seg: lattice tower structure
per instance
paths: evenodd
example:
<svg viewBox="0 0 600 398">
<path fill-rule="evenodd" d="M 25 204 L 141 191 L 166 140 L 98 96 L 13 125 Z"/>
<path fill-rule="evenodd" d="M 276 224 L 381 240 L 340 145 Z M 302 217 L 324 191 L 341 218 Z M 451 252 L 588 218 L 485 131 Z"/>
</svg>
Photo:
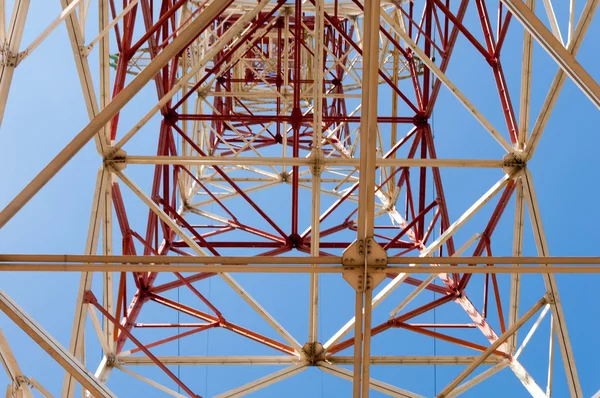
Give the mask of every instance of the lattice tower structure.
<svg viewBox="0 0 600 398">
<path fill-rule="evenodd" d="M 67 369 L 61 395 L 132 396 L 140 382 L 171 396 L 204 396 L 210 379 L 184 369 L 231 365 L 235 368 L 216 387 L 220 398 L 246 395 L 312 368 L 350 381 L 354 398 L 376 393 L 405 397 L 431 396 L 460 395 L 502 371 L 534 398 L 551 395 L 554 361 L 564 367 L 562 384 L 571 396 L 583 397 L 554 272 L 588 272 L 583 268 L 553 267 L 549 273 L 545 265 L 578 263 L 569 257 L 545 261 L 549 254 L 531 172 L 527 169 L 564 82 L 570 78 L 596 106 L 600 105 L 600 87 L 575 58 L 598 4 L 588 0 L 577 14 L 571 1 L 567 28 L 561 27 L 549 0 L 536 9 L 534 1 L 503 0 L 498 4 L 483 0 L 375 1 L 342 0 L 274 1 L 113 0 L 61 1 L 63 12 L 25 51 L 19 47 L 27 14 L 36 11 L 27 0 L 15 0 L 9 25 L 2 28 L 3 62 L 0 74 L 1 115 L 4 111 L 14 70 L 61 24 L 66 24 L 90 122 L 76 137 L 0 214 L 2 227 L 88 142 L 94 141 L 100 159 L 85 250 L 82 255 L 0 255 L 5 270 L 82 271 L 69 348 L 49 343 L 51 337 L 3 293 L 1 309 Z M 435 116 L 451 118 L 438 104 L 443 98 L 465 107 L 464 115 L 496 146 L 487 160 L 471 149 L 469 158 L 437 157 Z M 544 49 L 559 66 L 539 116 L 530 115 L 533 43 Z M 476 79 L 486 74 L 485 100 L 471 101 L 448 76 L 452 63 L 478 66 Z M 547 380 L 536 380 L 520 360 L 532 335 L 545 326 L 547 354 L 528 361 L 531 366 L 545 369 Z M 461 190 L 446 187 L 446 180 L 461 187 L 460 170 L 466 169 L 491 180 L 475 199 L 461 198 Z M 434 368 L 434 377 L 397 382 L 385 370 L 386 383 L 377 379 L 379 364 L 392 369 Z M 12 365 L 12 396 L 45 390 L 20 374 Z M 523 242 L 529 233 L 538 257 L 523 257 Z M 521 273 L 538 273 L 538 285 L 522 286 Z M 247 383 L 247 366 L 271 371 Z M 115 375 L 131 377 L 132 382 L 110 384 Z M 14 357 L 1 338 L 0 355 Z M 89 64 L 92 56 L 98 57 L 99 67 Z M 436 375 L 448 383 L 437 388 Z M 495 233 L 503 221 L 505 233 Z"/>
</svg>

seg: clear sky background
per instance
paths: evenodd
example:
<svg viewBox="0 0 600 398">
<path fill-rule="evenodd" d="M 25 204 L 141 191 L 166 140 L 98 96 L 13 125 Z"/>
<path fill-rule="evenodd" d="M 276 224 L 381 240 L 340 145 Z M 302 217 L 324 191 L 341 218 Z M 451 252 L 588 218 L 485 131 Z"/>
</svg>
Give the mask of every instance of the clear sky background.
<svg viewBox="0 0 600 398">
<path fill-rule="evenodd" d="M 4 150 L 0 160 L 3 184 L 0 193 L 0 207 L 4 207 L 88 122 L 84 103 L 65 26 L 61 25 L 16 71 L 0 135 Z M 527 165 L 533 174 L 551 255 L 598 256 L 600 209 L 597 205 L 599 174 L 597 160 L 599 112 L 571 81 L 567 81 L 533 160 Z M 100 161 L 93 144 L 87 145 L 0 233 L 0 253 L 83 253 L 96 174 Z M 69 343 L 79 275 L 74 273 L 2 273 L 0 286 L 64 346 Z M 591 396 L 600 388 L 597 358 L 600 348 L 595 332 L 600 326 L 596 292 L 600 277 L 559 275 L 558 282 L 584 395 Z M 432 122 L 438 158 L 498 158 L 503 155 L 501 148 L 443 87 Z M 235 278 L 302 343 L 306 340 L 308 276 L 240 276 Z M 447 75 L 501 132 L 506 132 L 491 70 L 464 38 L 460 37 Z M 0 324 L 26 376 L 33 376 L 58 397 L 62 382 L 63 370 L 5 316 L 0 314 Z M 203 396 L 213 396 L 274 371 L 279 367 L 172 367 L 190 387 Z M 498 170 L 443 169 L 442 173 L 451 220 L 455 219 L 503 175 Z M 304 372 L 252 395 L 258 397 L 350 397 L 351 384 L 311 368 Z M 372 377 L 429 397 L 449 383 L 463 367 L 388 367 L 372 367 Z M 275 354 L 218 329 L 152 352 L 162 355 L 175 355 L 178 350 L 189 355 L 271 355 Z M 322 277 L 321 341 L 326 341 L 353 314 L 353 291 L 335 275 Z M 405 355 L 446 354 L 467 355 L 473 352 L 394 330 L 373 339 L 373 355 Z M 268 326 L 248 309 L 240 310 L 244 304 L 217 277 L 197 285 L 225 311 L 229 310 L 236 322 L 274 337 Z M 503 63 L 513 101 L 518 109 L 522 43 L 522 29 L 513 20 L 504 50 Z M 542 388 L 546 385 L 548 317 L 522 355 L 522 362 Z M 535 44 L 532 113 L 533 124 L 557 68 L 541 47 Z M 466 397 L 528 396 L 525 389 L 508 369 L 467 392 Z M 33 0 L 23 40 L 24 49 L 60 11 L 60 2 Z M 600 80 L 598 60 L 600 25 L 595 17 L 577 58 L 596 80 Z M 109 381 L 110 388 L 121 396 L 161 396 L 159 391 L 115 371 Z M 149 84 L 121 115 L 122 126 L 132 126 L 156 101 L 155 89 Z M 511 255 L 514 200 L 509 205 L 496 231 L 493 247 L 495 255 Z M 522 285 L 522 312 L 544 293 L 540 276 L 525 276 Z M 423 316 L 420 322 L 469 320 L 453 303 Z M 458 245 L 483 228 L 495 204 L 495 199 L 457 235 Z M 156 142 L 157 119 L 140 134 L 131 153 L 150 153 Z M 558 349 L 555 354 L 554 397 L 569 396 Z M 374 323 L 378 325 L 410 289 L 402 287 L 376 311 Z M 138 200 L 125 193 L 131 223 L 140 227 L 147 212 Z M 151 168 L 125 170 L 149 192 Z M 524 255 L 537 255 L 528 219 L 525 228 Z M 568 2 L 556 1 L 556 11 L 566 37 Z M 135 369 L 176 389 L 157 369 Z M 470 28 L 481 39 L 480 29 L 475 25 L 476 5 L 469 5 Z M 156 308 L 154 318 L 176 322 L 176 314 Z M 91 370 L 99 360 L 99 347 L 93 346 L 87 354 Z M 381 114 L 389 113 L 388 91 L 382 88 Z M 503 294 L 508 301 L 509 277 L 500 277 Z M 271 207 L 270 212 L 284 224 L 284 216 Z M 93 71 L 97 66 L 96 52 L 89 57 Z M 151 332 L 146 342 L 160 337 L 159 332 Z M 471 298 L 479 304 L 481 293 L 473 292 Z M 544 22 L 542 2 L 538 2 L 538 13 Z M 0 386 L 9 383 L 4 374 L 0 374 Z M 95 29 L 94 12 L 87 31 Z M 488 2 L 491 11 L 496 2 Z M 581 11 L 583 0 L 576 5 Z"/>
</svg>

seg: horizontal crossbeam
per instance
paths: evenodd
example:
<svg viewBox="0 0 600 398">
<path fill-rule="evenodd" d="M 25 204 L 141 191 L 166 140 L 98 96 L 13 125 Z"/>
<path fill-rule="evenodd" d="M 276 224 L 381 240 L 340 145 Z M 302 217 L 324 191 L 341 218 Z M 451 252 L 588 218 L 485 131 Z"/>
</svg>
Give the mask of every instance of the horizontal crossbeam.
<svg viewBox="0 0 600 398">
<path fill-rule="evenodd" d="M 65 264 L 88 263 L 113 265 L 120 264 L 137 267 L 133 264 L 147 264 L 153 266 L 162 264 L 227 265 L 270 264 L 284 265 L 303 264 L 315 264 L 328 265 L 341 264 L 343 257 L 335 256 L 288 256 L 284 257 L 262 256 L 210 256 L 196 257 L 190 256 L 184 257 L 162 256 L 109 255 L 33 254 L 0 254 L 0 269 L 10 263 L 58 263 Z M 563 264 L 600 265 L 600 256 L 482 256 L 465 256 L 457 257 L 451 256 L 425 257 L 408 256 L 404 257 L 392 257 L 387 259 L 388 265 L 401 264 L 501 264 Z"/>
<path fill-rule="evenodd" d="M 43 272 L 173 272 L 236 273 L 327 273 L 332 274 L 353 271 L 352 268 L 341 266 L 311 266 L 305 260 L 306 265 L 206 265 L 169 263 L 139 264 L 103 263 L 93 264 L 76 262 L 70 263 L 0 263 L 0 271 Z M 444 274 L 448 273 L 471 274 L 595 274 L 600 273 L 600 265 L 575 265 L 587 263 L 580 258 L 566 259 L 562 261 L 555 261 L 554 264 L 570 264 L 568 265 L 535 265 L 519 266 L 519 264 L 538 264 L 536 263 L 523 263 L 519 259 L 510 264 L 510 258 L 503 258 L 500 262 L 491 258 L 487 261 L 482 257 L 477 261 L 465 261 L 471 264 L 504 264 L 499 266 L 435 266 L 417 267 L 409 265 L 391 265 L 378 267 L 371 273 L 402 274 Z M 448 264 L 451 259 L 429 258 L 432 263 Z M 594 264 L 600 264 L 599 260 L 595 260 Z M 471 260 L 476 257 L 470 257 L 464 259 Z M 311 264 L 319 264 L 318 261 Z"/>
<path fill-rule="evenodd" d="M 122 159 L 116 159 L 115 162 L 124 162 L 128 164 L 162 164 L 185 165 L 195 166 L 196 165 L 207 165 L 211 166 L 230 165 L 237 166 L 262 165 L 273 166 L 278 165 L 301 166 L 307 166 L 315 163 L 314 159 L 309 158 L 279 157 L 281 158 L 267 157 L 210 157 L 188 156 L 128 156 Z M 504 167 L 505 162 L 501 160 L 473 159 L 429 159 L 391 158 L 387 159 L 379 158 L 375 161 L 378 166 L 415 167 L 444 167 L 467 168 L 500 168 Z M 326 166 L 359 166 L 360 158 L 326 158 L 318 160 L 320 164 Z"/>
</svg>

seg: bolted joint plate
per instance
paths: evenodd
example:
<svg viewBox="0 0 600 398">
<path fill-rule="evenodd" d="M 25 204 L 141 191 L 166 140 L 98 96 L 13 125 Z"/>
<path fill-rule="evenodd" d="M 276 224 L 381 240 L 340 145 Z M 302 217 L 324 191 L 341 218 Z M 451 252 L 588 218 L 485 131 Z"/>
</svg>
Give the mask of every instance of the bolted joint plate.
<svg viewBox="0 0 600 398">
<path fill-rule="evenodd" d="M 519 150 L 514 151 L 506 154 L 503 158 L 503 170 L 506 174 L 510 174 L 516 169 L 522 169 L 526 167 L 526 163 L 524 157 L 523 151 Z"/>
<path fill-rule="evenodd" d="M 342 276 L 347 283 L 358 292 L 362 292 L 376 288 L 385 278 L 386 276 L 384 271 L 380 269 L 369 269 L 365 274 L 365 268 L 355 268 L 349 267 L 342 271 Z"/>
<path fill-rule="evenodd" d="M 556 302 L 554 294 L 552 292 L 548 292 L 545 294 L 545 298 L 548 305 L 549 304 L 553 306 L 557 303 Z"/>
<path fill-rule="evenodd" d="M 12 385 L 12 389 L 15 397 L 16 397 L 21 395 L 16 394 L 18 390 L 19 390 L 23 387 L 27 386 L 28 387 L 33 387 L 33 386 L 28 378 L 23 375 L 16 375 L 15 379 Z"/>
<path fill-rule="evenodd" d="M 376 242 L 373 238 L 369 237 L 364 240 L 356 240 L 344 250 L 342 257 L 342 265 L 349 267 L 362 267 L 364 266 L 376 268 L 384 268 L 387 264 L 387 254 L 381 245 Z"/>
<path fill-rule="evenodd" d="M 342 256 L 342 263 L 346 270 L 342 273 L 344 278 L 356 291 L 372 290 L 385 279 L 385 267 L 387 264 L 387 252 L 372 238 L 370 237 L 364 240 L 355 240 L 344 252 Z M 365 264 L 367 269 L 365 270 Z"/>
<path fill-rule="evenodd" d="M 318 342 L 308 342 L 303 345 L 303 356 L 306 361 L 311 365 L 316 365 L 319 361 L 323 361 L 325 357 L 325 350 L 322 344 Z"/>
<path fill-rule="evenodd" d="M 104 161 L 106 165 L 113 165 L 117 170 L 121 171 L 125 169 L 127 165 L 127 153 L 122 149 L 115 151 L 109 150 L 107 155 L 105 157 Z"/>
<path fill-rule="evenodd" d="M 15 67 L 16 67 L 19 62 L 19 54 L 14 54 L 7 50 L 0 50 L 0 53 L 3 53 L 3 55 L 0 59 L 0 63 L 2 66 Z"/>
<path fill-rule="evenodd" d="M 324 166 L 323 161 L 323 153 L 321 148 L 317 147 L 312 149 L 310 156 L 309 154 L 310 164 L 310 170 L 312 175 L 321 176 Z"/>
</svg>

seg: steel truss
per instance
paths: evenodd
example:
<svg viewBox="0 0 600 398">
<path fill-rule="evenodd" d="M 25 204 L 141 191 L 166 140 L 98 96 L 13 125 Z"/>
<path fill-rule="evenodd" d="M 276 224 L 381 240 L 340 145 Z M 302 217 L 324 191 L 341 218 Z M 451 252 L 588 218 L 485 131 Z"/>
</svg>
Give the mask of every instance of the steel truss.
<svg viewBox="0 0 600 398">
<path fill-rule="evenodd" d="M 13 75 L 59 24 L 66 24 L 90 122 L 0 213 L 0 229 L 93 138 L 100 159 L 85 249 L 83 255 L 34 255 L 0 254 L 0 271 L 82 272 L 69 349 L 63 348 L 4 293 L 0 294 L 0 308 L 66 370 L 61 396 L 74 397 L 79 382 L 85 395 L 114 397 L 109 389 L 111 372 L 120 371 L 171 396 L 199 396 L 186 380 L 174 374 L 172 366 L 227 365 L 279 366 L 283 369 L 219 395 L 224 398 L 245 395 L 314 367 L 353 383 L 353 397 L 368 397 L 370 389 L 392 396 L 415 397 L 420 395 L 372 378 L 371 365 L 459 365 L 455 378 L 438 393 L 438 397 L 456 396 L 508 367 L 533 397 L 551 396 L 555 345 L 558 349 L 571 396 L 583 397 L 556 281 L 555 273 L 599 273 L 600 257 L 550 257 L 531 171 L 527 169 L 567 76 L 600 108 L 600 86 L 575 59 L 599 1 L 587 0 L 578 20 L 571 0 L 566 40 L 550 0 L 536 8 L 536 1 L 434 0 L 423 1 L 377 0 L 242 1 L 150 0 L 61 0 L 63 12 L 23 51 L 21 41 L 28 13 L 36 12 L 27 0 L 15 0 L 8 27 L 1 17 L 0 122 L 5 108 Z M 449 90 L 505 153 L 500 159 L 438 159 L 431 120 L 441 90 Z M 293 336 L 237 279 L 237 273 L 309 274 L 307 336 Z M 458 39 L 465 43 L 488 65 L 505 124 L 496 127 L 453 81 L 448 71 Z M 219 328 L 271 350 L 272 355 L 158 355 L 154 350 Z M 451 219 L 442 176 L 443 168 L 498 170 L 498 179 L 456 219 Z M 339 274 L 354 290 L 354 317 L 326 340 L 320 341 L 322 274 Z M 456 355 L 372 355 L 372 338 L 393 330 L 430 337 L 457 348 Z M 223 313 L 200 282 L 218 277 L 273 329 L 270 335 L 233 320 L 236 314 Z M 530 112 L 533 42 L 549 53 L 559 67 L 538 118 Z M 546 316 L 550 319 L 548 377 L 542 388 L 518 359 Z M 520 26 L 524 33 L 520 100 L 512 101 L 503 67 L 507 34 Z M 37 381 L 24 376 L 0 331 L 0 356 L 11 381 L 6 396 L 32 396 L 31 388 L 51 396 Z M 156 103 L 136 124 L 124 125 L 125 106 L 149 83 L 156 88 Z M 503 257 L 491 253 L 499 239 L 494 233 L 508 206 L 515 201 L 512 253 Z M 537 302 L 525 309 L 520 304 L 521 274 L 538 274 L 546 284 Z M 456 233 L 485 206 L 493 208 L 490 216 L 467 241 Z M 522 256 L 526 213 L 530 219 L 538 257 Z M 101 347 L 103 358 L 94 374 L 86 369 L 85 346 Z M 173 323 L 157 316 L 141 317 L 159 306 L 194 321 Z M 375 324 L 376 306 L 394 299 L 399 301 L 384 323 Z M 438 309 L 455 319 L 450 323 L 423 323 L 417 318 Z M 154 380 L 132 369 L 155 365 L 166 377 Z M 129 218 L 133 208 L 148 211 L 143 226 Z M 156 140 L 155 154 L 145 154 L 140 140 Z M 168 294 L 182 288 L 194 299 L 175 300 Z M 484 291 L 482 306 L 469 299 L 473 291 Z M 89 36 L 91 14 L 99 16 L 94 35 Z M 161 339 L 148 340 L 147 329 L 160 330 Z M 497 280 L 503 274 L 511 275 L 508 290 Z M 89 54 L 98 54 L 99 65 L 89 66 Z M 400 286 L 415 289 L 398 300 Z M 435 293 L 434 299 L 423 299 L 425 290 Z M 94 333 L 85 335 L 88 317 Z M 146 171 L 147 182 L 139 181 L 140 170 Z M 5 16 L 5 1 L 0 0 L 0 15 Z M 454 303 L 463 317 L 448 309 Z M 492 366 L 472 377 L 482 365 Z"/>
</svg>

